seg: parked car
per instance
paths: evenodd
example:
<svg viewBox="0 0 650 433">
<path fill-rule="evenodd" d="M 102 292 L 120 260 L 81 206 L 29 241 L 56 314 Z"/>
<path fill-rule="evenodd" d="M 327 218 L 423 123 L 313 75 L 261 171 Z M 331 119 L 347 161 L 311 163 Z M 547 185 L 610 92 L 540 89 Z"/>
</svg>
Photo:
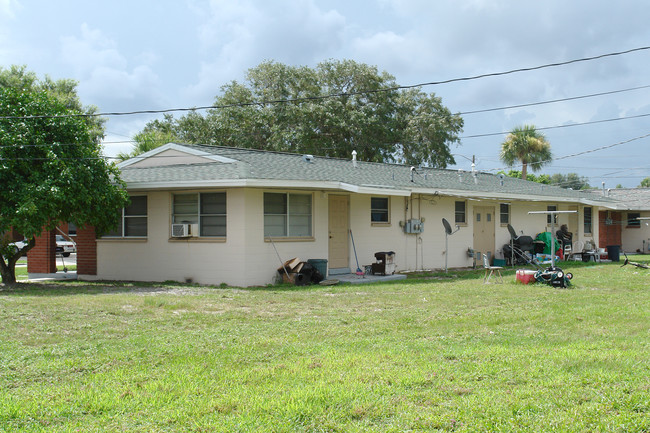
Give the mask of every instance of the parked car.
<svg viewBox="0 0 650 433">
<path fill-rule="evenodd" d="M 28 244 L 28 240 L 26 239 L 22 239 L 24 240 L 13 242 L 8 244 L 9 247 L 12 248 L 14 253 L 21 249 L 26 245 Z"/>
<path fill-rule="evenodd" d="M 68 257 L 72 253 L 76 253 L 76 245 L 72 241 L 68 240 L 62 235 L 56 235 L 56 252 L 61 253 L 64 257 Z"/>
</svg>

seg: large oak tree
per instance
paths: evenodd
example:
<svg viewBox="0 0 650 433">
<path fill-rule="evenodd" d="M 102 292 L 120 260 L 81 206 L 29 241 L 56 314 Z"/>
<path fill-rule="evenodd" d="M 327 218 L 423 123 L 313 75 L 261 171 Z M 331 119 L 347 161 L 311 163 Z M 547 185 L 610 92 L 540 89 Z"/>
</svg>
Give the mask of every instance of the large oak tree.
<svg viewBox="0 0 650 433">
<path fill-rule="evenodd" d="M 395 162 L 436 167 L 444 167 L 455 162 L 449 147 L 459 141 L 458 134 L 462 131 L 463 121 L 459 115 L 452 114 L 434 94 L 428 94 L 419 89 L 400 89 L 394 78 L 386 72 L 379 72 L 376 67 L 347 60 L 342 61 L 330 60 L 320 64 L 315 68 L 291 66 L 269 61 L 249 70 L 243 83 L 234 81 L 222 87 L 222 93 L 214 100 L 215 109 L 208 110 L 205 115 L 195 112 L 176 118 L 168 115 L 147 125 L 142 133 L 157 132 L 166 139 L 172 134 L 179 142 L 198 143 L 311 154 L 349 158 L 353 150 L 357 151 L 359 159 L 378 162 Z"/>
</svg>

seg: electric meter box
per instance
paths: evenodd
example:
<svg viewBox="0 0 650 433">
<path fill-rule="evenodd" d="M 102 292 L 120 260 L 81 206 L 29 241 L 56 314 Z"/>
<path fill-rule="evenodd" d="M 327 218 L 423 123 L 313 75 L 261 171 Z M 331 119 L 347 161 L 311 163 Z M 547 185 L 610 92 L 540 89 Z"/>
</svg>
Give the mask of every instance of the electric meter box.
<svg viewBox="0 0 650 433">
<path fill-rule="evenodd" d="M 422 233 L 424 229 L 424 223 L 419 219 L 410 219 L 405 222 L 404 229 L 405 233 L 415 234 Z"/>
</svg>

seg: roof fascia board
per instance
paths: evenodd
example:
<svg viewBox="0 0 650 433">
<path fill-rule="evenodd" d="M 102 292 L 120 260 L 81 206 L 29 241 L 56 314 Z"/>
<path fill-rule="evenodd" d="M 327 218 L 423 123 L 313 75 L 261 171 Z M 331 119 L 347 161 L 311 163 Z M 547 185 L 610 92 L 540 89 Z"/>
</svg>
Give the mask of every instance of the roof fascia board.
<svg viewBox="0 0 650 433">
<path fill-rule="evenodd" d="M 424 188 L 402 189 L 366 186 L 360 186 L 343 182 L 311 181 L 297 181 L 258 179 L 225 179 L 221 180 L 189 181 L 141 182 L 128 182 L 127 190 L 159 190 L 164 189 L 211 188 L 243 187 L 266 188 L 302 189 L 327 190 L 335 190 L 368 195 L 399 196 L 410 196 L 414 194 L 430 194 L 437 193 L 443 196 L 459 197 L 489 200 L 512 200 L 536 202 L 557 202 L 574 203 L 616 210 L 623 209 L 619 203 L 609 203 L 581 198 L 559 197 L 497 193 L 485 193 L 456 190 L 442 190 L 430 188 Z"/>
<path fill-rule="evenodd" d="M 590 200 L 585 198 L 557 197 L 533 195 L 494 193 L 488 193 L 473 192 L 454 190 L 435 190 L 438 194 L 443 196 L 460 197 L 482 199 L 505 200 L 531 201 L 534 202 L 556 202 L 577 203 L 592 206 L 615 209 L 617 204 Z M 415 194 L 431 194 L 431 189 L 418 188 L 411 191 Z"/>
<path fill-rule="evenodd" d="M 237 162 L 236 160 L 202 151 L 174 143 L 168 143 L 158 147 L 135 157 L 122 162 L 118 164 L 118 168 L 124 168 L 148 158 L 153 157 L 168 150 L 174 150 L 196 156 L 202 157 L 214 161 L 224 163 L 232 163 Z"/>
<path fill-rule="evenodd" d="M 184 181 L 144 182 L 127 182 L 127 190 L 143 190 L 147 189 L 151 190 L 187 188 L 205 188 L 214 187 L 218 188 L 233 187 L 270 188 L 299 189 L 330 190 L 334 190 L 365 194 L 400 196 L 410 196 L 411 192 L 407 190 L 401 190 L 385 188 L 378 188 L 360 187 L 342 182 L 304 181 L 268 180 L 242 179 L 238 180 L 230 179 L 222 180 Z"/>
</svg>

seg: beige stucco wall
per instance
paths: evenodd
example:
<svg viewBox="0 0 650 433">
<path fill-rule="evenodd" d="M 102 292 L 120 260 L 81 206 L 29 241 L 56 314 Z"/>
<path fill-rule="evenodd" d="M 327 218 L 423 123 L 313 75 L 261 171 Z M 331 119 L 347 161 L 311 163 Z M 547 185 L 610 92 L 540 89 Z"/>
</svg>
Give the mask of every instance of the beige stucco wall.
<svg viewBox="0 0 650 433">
<path fill-rule="evenodd" d="M 98 241 L 98 279 L 153 281 L 190 281 L 203 284 L 226 284 L 236 286 L 262 285 L 275 282 L 276 269 L 281 265 L 273 246 L 284 261 L 297 256 L 303 260 L 328 258 L 328 193 L 323 191 L 313 192 L 313 239 L 292 242 L 275 239 L 274 244 L 264 239 L 263 193 L 270 190 L 250 188 L 232 188 L 227 190 L 227 238 L 219 241 L 193 238 L 185 240 L 170 239 L 171 207 L 172 191 L 148 192 L 148 237 L 142 240 L 102 239 Z M 349 194 L 350 227 L 353 232 L 360 267 L 375 261 L 374 253 L 378 251 L 394 251 L 397 270 L 443 269 L 445 265 L 445 233 L 440 219 L 445 218 L 454 225 L 454 204 L 459 198 L 426 195 L 409 198 L 390 196 L 390 224 L 372 225 L 370 217 L 370 205 L 371 195 Z M 495 257 L 503 258 L 502 247 L 511 238 L 506 226 L 499 223 L 499 200 L 467 200 L 467 224 L 449 238 L 449 251 L 448 264 L 450 268 L 472 266 L 473 260 L 467 256 L 467 249 L 474 246 L 473 206 L 493 206 L 495 213 Z M 547 204 L 557 204 L 559 210 L 578 209 L 580 213 L 569 227 L 574 234 L 574 239 L 585 239 L 582 229 L 582 206 L 551 203 L 511 202 L 511 223 L 517 232 L 532 236 L 547 229 L 545 215 L 528 215 L 529 210 L 546 210 Z M 405 234 L 399 222 L 411 218 L 425 218 L 424 232 L 420 234 Z M 357 268 L 351 241 L 349 247 L 349 267 L 353 271 Z M 568 215 L 559 215 L 559 224 L 570 223 Z M 593 225 L 598 228 L 597 212 L 594 208 Z"/>
<path fill-rule="evenodd" d="M 179 240 L 170 238 L 172 192 L 148 192 L 148 235 L 146 240 L 102 239 L 98 240 L 98 271 L 97 278 L 142 281 L 188 280 L 203 284 L 225 284 L 237 286 L 248 286 L 275 282 L 275 270 L 281 265 L 272 243 L 264 240 L 263 227 L 263 189 L 227 189 L 227 236 L 225 240 L 210 240 L 195 238 Z M 288 242 L 276 240 L 275 245 L 281 258 L 285 260 L 295 257 L 306 258 L 327 258 L 327 200 L 319 192 L 313 195 L 314 209 L 314 239 L 310 241 Z"/>
<path fill-rule="evenodd" d="M 622 227 L 621 238 L 622 250 L 626 252 L 636 252 L 637 250 L 641 250 L 645 247 L 645 253 L 650 252 L 649 246 L 650 244 L 650 220 L 642 220 L 640 223 L 640 227 L 636 228 L 630 228 L 626 227 L 625 222 Z M 640 213 L 640 217 L 650 217 L 650 212 L 646 211 L 647 212 L 632 211 L 635 213 Z M 622 214 L 624 220 L 627 221 L 627 213 L 625 210 Z"/>
</svg>

